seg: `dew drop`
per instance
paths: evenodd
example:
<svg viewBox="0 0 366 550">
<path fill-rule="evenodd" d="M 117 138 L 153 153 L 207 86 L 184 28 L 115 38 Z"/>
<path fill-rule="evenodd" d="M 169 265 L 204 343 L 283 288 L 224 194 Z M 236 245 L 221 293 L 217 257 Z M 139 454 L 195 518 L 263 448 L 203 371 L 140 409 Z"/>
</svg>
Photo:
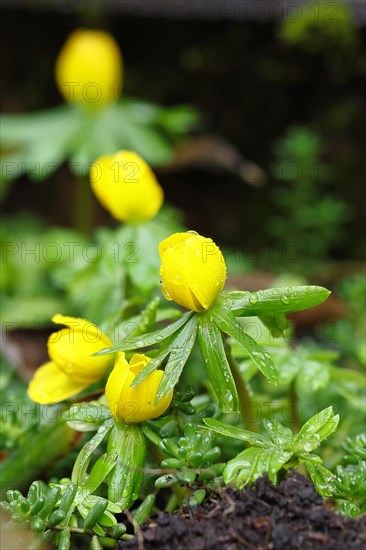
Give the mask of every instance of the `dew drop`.
<svg viewBox="0 0 366 550">
<path fill-rule="evenodd" d="M 256 293 L 252 294 L 249 298 L 249 302 L 253 305 L 257 303 L 258 301 L 258 297 Z"/>
</svg>

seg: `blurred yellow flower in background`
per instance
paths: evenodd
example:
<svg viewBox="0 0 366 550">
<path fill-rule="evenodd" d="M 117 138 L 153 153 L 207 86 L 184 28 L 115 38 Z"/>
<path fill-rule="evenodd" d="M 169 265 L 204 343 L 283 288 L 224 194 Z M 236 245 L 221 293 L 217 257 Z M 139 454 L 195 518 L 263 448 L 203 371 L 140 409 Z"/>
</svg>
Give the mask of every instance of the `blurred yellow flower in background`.
<svg viewBox="0 0 366 550">
<path fill-rule="evenodd" d="M 62 401 L 78 393 L 102 378 L 112 361 L 113 356 L 101 356 L 93 357 L 93 354 L 105 347 L 111 347 L 112 343 L 108 337 L 102 333 L 98 327 L 89 321 L 80 318 L 68 317 L 58 314 L 51 319 L 54 323 L 67 325 L 66 327 L 50 335 L 48 342 L 48 351 L 51 361 L 40 367 L 36 372 L 28 387 L 28 395 L 33 401 L 44 404 L 55 403 Z"/>
<path fill-rule="evenodd" d="M 99 158 L 93 163 L 90 174 L 90 178 L 92 189 L 103 206 L 117 219 L 123 222 L 136 223 L 149 220 L 157 214 L 163 203 L 164 197 L 163 191 L 150 167 L 136 152 L 121 150 L 111 156 L 104 156 Z"/>
<path fill-rule="evenodd" d="M 166 411 L 170 404 L 173 396 L 173 392 L 167 397 L 162 397 L 155 406 L 155 400 L 159 385 L 163 375 L 163 370 L 155 370 L 137 386 L 130 387 L 134 380 L 141 370 L 149 363 L 150 359 L 143 354 L 134 354 L 128 364 L 123 351 L 118 356 L 113 370 L 108 379 L 105 392 L 109 407 L 116 421 L 123 421 L 128 424 L 142 422 L 146 420 L 155 418 L 161 415 Z"/>
<path fill-rule="evenodd" d="M 167 300 L 173 300 L 178 304 L 188 309 L 199 312 L 209 309 L 223 289 L 226 278 L 226 265 L 222 253 L 212 239 L 203 237 L 195 232 L 187 232 L 183 233 L 176 233 L 161 242 L 159 246 L 159 252 L 161 261 L 160 274 L 162 282 L 162 292 Z"/>
<path fill-rule="evenodd" d="M 118 100 L 122 83 L 122 57 L 118 45 L 111 35 L 102 31 L 78 29 L 71 33 L 60 52 L 56 62 L 56 81 L 60 92 L 68 102 L 85 104 L 93 108 Z"/>
</svg>

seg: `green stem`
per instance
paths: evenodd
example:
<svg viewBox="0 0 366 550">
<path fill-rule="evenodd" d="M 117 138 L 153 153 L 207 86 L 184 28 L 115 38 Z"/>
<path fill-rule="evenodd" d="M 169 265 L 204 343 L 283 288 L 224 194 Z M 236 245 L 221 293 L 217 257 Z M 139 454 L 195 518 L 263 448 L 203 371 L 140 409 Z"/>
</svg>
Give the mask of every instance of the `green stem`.
<svg viewBox="0 0 366 550">
<path fill-rule="evenodd" d="M 255 407 L 245 380 L 241 373 L 238 365 L 232 355 L 231 348 L 226 342 L 225 345 L 226 355 L 233 376 L 239 398 L 240 408 L 240 412 L 244 428 L 250 431 L 257 432 L 259 431 L 256 418 L 257 412 L 257 407 Z"/>
<path fill-rule="evenodd" d="M 84 530 L 83 528 L 72 527 L 68 525 L 57 525 L 49 528 L 46 522 L 46 529 L 49 529 L 53 531 L 59 531 L 68 530 L 71 534 L 87 536 L 94 537 L 95 533 L 92 529 L 88 530 Z M 120 536 L 121 540 L 131 540 L 132 536 L 128 534 Z M 105 528 L 105 536 L 110 537 L 112 532 L 112 528 Z"/>
<path fill-rule="evenodd" d="M 293 380 L 290 385 L 289 393 L 290 405 L 291 420 L 292 430 L 294 434 L 298 433 L 300 429 L 300 424 L 298 416 L 297 403 L 296 391 L 295 384 L 294 380 Z"/>
<path fill-rule="evenodd" d="M 178 499 L 175 493 L 173 491 L 165 507 L 165 511 L 168 512 L 172 513 L 179 507 L 178 500 Z"/>
<path fill-rule="evenodd" d="M 298 415 L 295 381 L 293 380 L 290 385 L 289 394 L 290 404 L 291 424 L 293 433 L 296 434 L 300 431 L 300 423 Z M 301 463 L 299 463 L 296 468 L 299 473 L 306 477 L 309 477 L 305 465 Z"/>
<path fill-rule="evenodd" d="M 74 189 L 73 216 L 72 223 L 73 221 L 73 228 L 87 235 L 89 234 L 93 226 L 93 222 L 95 201 L 88 181 L 82 177 L 76 177 L 74 181 L 75 185 Z"/>
</svg>

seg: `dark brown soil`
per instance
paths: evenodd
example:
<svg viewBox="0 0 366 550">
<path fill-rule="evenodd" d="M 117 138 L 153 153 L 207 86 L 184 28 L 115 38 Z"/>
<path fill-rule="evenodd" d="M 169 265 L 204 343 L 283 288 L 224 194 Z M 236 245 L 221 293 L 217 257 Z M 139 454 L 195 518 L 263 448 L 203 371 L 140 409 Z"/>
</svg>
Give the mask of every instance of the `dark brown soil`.
<svg viewBox="0 0 366 550">
<path fill-rule="evenodd" d="M 275 487 L 265 478 L 259 479 L 255 484 L 244 491 L 234 490 L 230 488 L 223 490 L 221 496 L 212 495 L 207 503 L 194 509 L 183 509 L 173 515 L 164 512 L 144 523 L 137 539 L 124 543 L 120 542 L 120 549 L 199 550 L 213 550 L 217 548 L 221 550 L 253 549 L 258 550 L 284 550 L 288 549 L 315 550 L 319 549 L 349 550 L 366 548 L 366 516 L 353 520 L 334 513 L 316 493 L 310 481 L 297 474 L 292 474 Z"/>
</svg>

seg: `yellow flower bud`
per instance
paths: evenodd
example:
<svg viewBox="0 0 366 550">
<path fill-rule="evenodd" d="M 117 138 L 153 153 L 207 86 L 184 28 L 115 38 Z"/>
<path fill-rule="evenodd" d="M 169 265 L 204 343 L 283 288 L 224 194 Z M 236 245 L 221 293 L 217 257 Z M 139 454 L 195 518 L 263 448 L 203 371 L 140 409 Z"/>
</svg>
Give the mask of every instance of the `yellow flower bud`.
<svg viewBox="0 0 366 550">
<path fill-rule="evenodd" d="M 161 379 L 163 375 L 163 371 L 157 369 L 153 372 L 137 386 L 131 387 L 132 383 L 141 370 L 149 363 L 150 359 L 142 354 L 134 354 L 131 359 L 129 365 L 123 352 L 120 352 L 118 356 L 113 370 L 108 379 L 105 392 L 109 407 L 116 421 L 123 421 L 128 424 L 142 422 L 146 420 L 155 418 L 163 414 L 169 406 L 173 396 L 173 392 L 167 397 L 162 397 L 155 407 L 154 405 L 156 396 Z"/>
<path fill-rule="evenodd" d="M 173 300 L 178 304 L 188 309 L 198 312 L 208 310 L 221 292 L 224 286 L 226 277 L 226 265 L 221 251 L 211 239 L 203 237 L 194 232 L 176 233 L 160 243 L 159 248 L 161 263 L 160 274 L 162 282 L 162 292 L 167 300 Z"/>
<path fill-rule="evenodd" d="M 122 57 L 118 46 L 113 37 L 107 33 L 101 31 L 78 29 L 69 36 L 58 57 L 56 64 L 56 81 L 61 94 L 71 103 L 81 103 L 94 108 L 117 100 L 119 95 L 122 82 Z"/>
<path fill-rule="evenodd" d="M 91 185 L 95 194 L 103 206 L 117 219 L 124 222 L 139 222 L 148 220 L 154 217 L 162 205 L 164 198 L 163 191 L 150 167 L 137 153 L 130 151 L 120 151 L 112 156 L 102 156 L 93 163 L 90 174 Z"/>
<path fill-rule="evenodd" d="M 44 404 L 60 402 L 80 392 L 103 377 L 112 360 L 111 356 L 92 356 L 97 352 L 106 347 L 111 347 L 112 343 L 108 337 L 102 333 L 98 327 L 86 320 L 72 317 L 66 317 L 59 314 L 51 318 L 56 324 L 64 324 L 67 328 L 62 329 L 50 335 L 48 342 L 48 350 L 51 361 L 39 368 L 36 372 L 28 387 L 28 395 L 33 401 Z"/>
</svg>

